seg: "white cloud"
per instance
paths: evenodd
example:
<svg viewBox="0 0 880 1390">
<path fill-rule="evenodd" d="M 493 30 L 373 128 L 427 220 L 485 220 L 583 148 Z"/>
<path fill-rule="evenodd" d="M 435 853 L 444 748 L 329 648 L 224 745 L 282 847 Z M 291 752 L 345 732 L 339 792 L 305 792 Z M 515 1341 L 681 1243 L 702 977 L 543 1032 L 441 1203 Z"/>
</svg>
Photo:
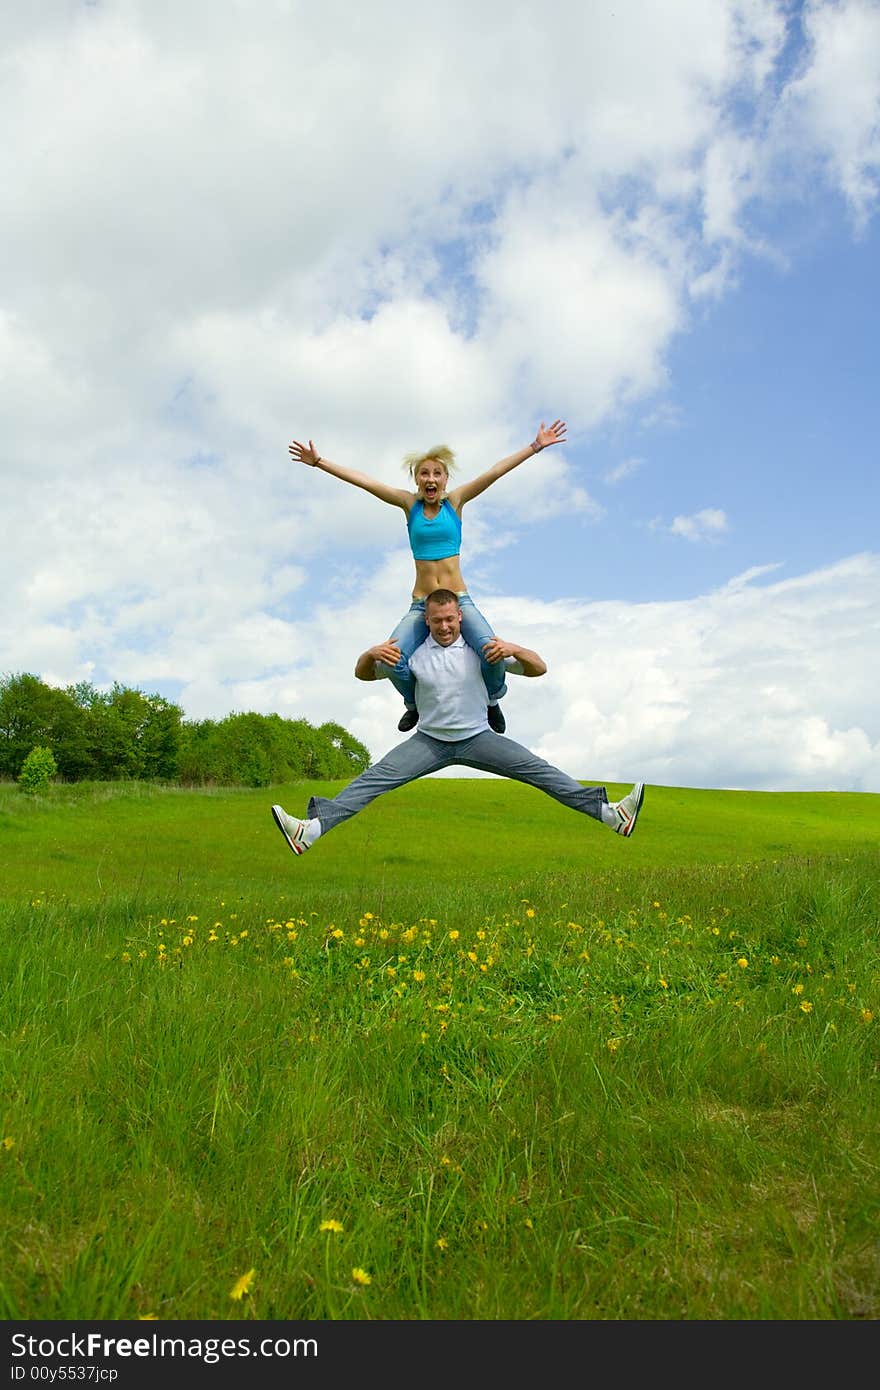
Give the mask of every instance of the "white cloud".
<svg viewBox="0 0 880 1390">
<path fill-rule="evenodd" d="M 880 790 L 880 725 L 874 692 L 880 673 L 880 556 L 863 554 L 822 571 L 760 587 L 737 586 L 678 603 L 557 605 L 549 625 L 533 607 L 523 640 L 548 660 L 549 674 L 533 685 L 522 681 L 506 698 L 509 733 L 578 777 L 619 781 L 640 778 L 662 784 L 762 789 Z M 492 615 L 508 632 L 520 626 L 516 601 L 494 602 Z"/>
<path fill-rule="evenodd" d="M 604 474 L 604 481 L 610 485 L 614 485 L 634 475 L 644 465 L 644 460 L 638 457 L 631 457 L 623 460 Z"/>
<path fill-rule="evenodd" d="M 804 8 L 804 24 L 812 49 L 806 70 L 785 91 L 775 122 L 775 137 L 783 157 L 795 151 L 812 150 L 828 176 L 847 200 L 857 229 L 863 231 L 880 193 L 880 9 L 875 0 L 839 0 L 831 5 L 808 0 Z"/>
<path fill-rule="evenodd" d="M 728 530 L 728 521 L 724 511 L 717 508 L 706 508 L 690 515 L 676 515 L 668 528 L 670 533 L 694 542 L 715 539 Z"/>
</svg>

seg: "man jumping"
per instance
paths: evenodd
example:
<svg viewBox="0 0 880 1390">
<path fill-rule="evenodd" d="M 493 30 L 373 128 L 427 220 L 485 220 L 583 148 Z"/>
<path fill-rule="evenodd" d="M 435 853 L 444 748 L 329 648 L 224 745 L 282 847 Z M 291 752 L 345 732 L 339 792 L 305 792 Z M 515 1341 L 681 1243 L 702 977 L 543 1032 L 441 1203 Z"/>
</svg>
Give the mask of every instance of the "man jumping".
<svg viewBox="0 0 880 1390">
<path fill-rule="evenodd" d="M 450 765 L 463 765 L 530 784 L 576 811 L 590 816 L 626 838 L 633 834 L 644 797 L 644 784 L 638 781 L 621 801 L 609 803 L 605 787 L 588 788 L 508 737 L 492 732 L 487 718 L 486 697 L 479 656 L 461 638 L 461 612 L 456 594 L 440 588 L 427 596 L 425 614 L 429 635 L 408 660 L 415 683 L 419 730 L 358 776 L 334 798 L 310 797 L 306 818 L 291 817 L 279 804 L 271 806 L 273 817 L 292 850 L 299 855 L 343 821 L 358 813 L 378 796 Z M 489 661 L 503 661 L 509 673 L 535 678 L 546 673 L 546 665 L 535 652 L 495 637 L 484 653 Z M 355 675 L 365 682 L 387 677 L 399 661 L 399 649 L 387 641 L 363 652 L 356 663 Z"/>
</svg>

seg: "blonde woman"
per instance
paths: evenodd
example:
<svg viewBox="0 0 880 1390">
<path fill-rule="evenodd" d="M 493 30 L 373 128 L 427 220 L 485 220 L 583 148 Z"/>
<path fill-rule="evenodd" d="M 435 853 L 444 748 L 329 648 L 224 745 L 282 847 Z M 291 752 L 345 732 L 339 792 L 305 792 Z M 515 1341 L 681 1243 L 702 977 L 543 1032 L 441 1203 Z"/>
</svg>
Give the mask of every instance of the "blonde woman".
<svg viewBox="0 0 880 1390">
<path fill-rule="evenodd" d="M 450 475 L 455 466 L 453 450 L 442 444 L 423 453 L 409 454 L 403 462 L 415 486 L 415 492 L 392 486 L 363 473 L 323 459 L 310 439 L 307 445 L 294 440 L 288 448 L 292 458 L 369 492 L 377 498 L 404 511 L 415 567 L 411 607 L 392 633 L 386 645 L 390 677 L 407 705 L 397 727 L 404 733 L 418 724 L 414 682 L 408 667 L 408 659 L 429 633 L 424 617 L 426 596 L 437 589 L 449 589 L 458 597 L 462 614 L 461 637 L 478 653 L 487 694 L 489 724 L 495 732 L 502 733 L 506 726 L 498 701 L 506 692 L 504 662 L 485 659 L 485 647 L 495 639 L 494 631 L 470 598 L 460 568 L 463 506 L 537 452 L 566 440 L 566 424 L 558 419 L 548 427 L 542 422 L 531 444 L 505 458 L 470 481 L 448 490 Z"/>
</svg>

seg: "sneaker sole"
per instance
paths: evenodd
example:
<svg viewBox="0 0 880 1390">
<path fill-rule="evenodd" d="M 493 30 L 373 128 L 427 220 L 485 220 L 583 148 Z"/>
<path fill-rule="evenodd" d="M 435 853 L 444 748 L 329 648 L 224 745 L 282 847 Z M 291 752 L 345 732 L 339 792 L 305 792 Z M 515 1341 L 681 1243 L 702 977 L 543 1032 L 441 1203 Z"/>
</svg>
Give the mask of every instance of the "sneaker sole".
<svg viewBox="0 0 880 1390">
<path fill-rule="evenodd" d="M 300 825 L 296 836 L 292 837 L 286 829 L 282 819 L 283 812 L 281 807 L 275 804 L 271 808 L 273 819 L 293 852 L 300 856 L 309 847 L 302 842 L 302 825 Z"/>
<path fill-rule="evenodd" d="M 640 811 L 644 800 L 645 788 L 644 784 L 640 784 L 638 798 L 636 806 L 629 819 L 618 829 L 618 833 L 625 837 L 629 837 L 633 834 Z"/>
</svg>

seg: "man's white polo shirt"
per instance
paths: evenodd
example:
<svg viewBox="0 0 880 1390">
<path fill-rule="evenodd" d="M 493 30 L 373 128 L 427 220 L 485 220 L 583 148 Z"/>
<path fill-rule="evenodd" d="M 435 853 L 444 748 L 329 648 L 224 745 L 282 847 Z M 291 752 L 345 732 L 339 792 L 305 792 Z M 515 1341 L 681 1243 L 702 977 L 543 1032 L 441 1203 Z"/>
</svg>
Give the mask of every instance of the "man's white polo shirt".
<svg viewBox="0 0 880 1390">
<path fill-rule="evenodd" d="M 449 646 L 443 647 L 429 634 L 409 658 L 409 667 L 416 681 L 416 699 L 419 715 L 419 732 L 442 741 L 457 741 L 489 729 L 487 714 L 487 692 L 482 678 L 480 657 L 460 636 Z M 521 663 L 509 657 L 504 663 L 506 671 L 516 674 L 523 674 Z"/>
</svg>

